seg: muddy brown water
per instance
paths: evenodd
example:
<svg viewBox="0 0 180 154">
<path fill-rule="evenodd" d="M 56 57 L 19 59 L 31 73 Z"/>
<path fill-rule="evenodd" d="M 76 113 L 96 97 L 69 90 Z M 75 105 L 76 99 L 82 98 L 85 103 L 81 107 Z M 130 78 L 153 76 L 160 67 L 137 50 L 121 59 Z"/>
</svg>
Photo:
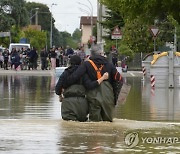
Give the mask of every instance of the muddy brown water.
<svg viewBox="0 0 180 154">
<path fill-rule="evenodd" d="M 23 154 L 40 153 L 44 154 L 57 153 L 95 153 L 99 154 L 110 153 L 176 153 L 180 152 L 180 126 L 179 122 L 180 114 L 180 94 L 179 89 L 151 89 L 148 82 L 144 83 L 140 77 L 132 77 L 124 79 L 131 87 L 128 97 L 120 101 L 116 107 L 115 117 L 114 122 L 86 122 L 84 123 L 68 121 L 62 121 L 60 113 L 60 104 L 58 97 L 54 94 L 54 89 L 57 79 L 55 76 L 40 76 L 4 75 L 0 77 L 0 153 L 13 153 Z M 131 133 L 136 134 L 133 138 Z"/>
</svg>

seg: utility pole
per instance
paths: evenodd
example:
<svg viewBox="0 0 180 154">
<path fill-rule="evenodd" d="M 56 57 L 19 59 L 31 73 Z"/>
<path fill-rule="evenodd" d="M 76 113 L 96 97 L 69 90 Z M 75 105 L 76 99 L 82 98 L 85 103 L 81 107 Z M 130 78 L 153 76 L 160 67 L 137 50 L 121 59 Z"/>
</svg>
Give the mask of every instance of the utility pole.
<svg viewBox="0 0 180 154">
<path fill-rule="evenodd" d="M 35 25 L 38 25 L 38 10 L 40 9 L 36 9 L 35 18 Z"/>
<path fill-rule="evenodd" d="M 101 23 L 103 19 L 102 18 L 103 14 L 104 16 L 103 11 L 103 6 L 99 1 L 99 0 L 97 2 L 97 21 L 98 19 L 97 26 L 97 43 L 101 45 L 101 49 L 104 50 L 104 43 L 102 38 L 103 32 L 103 28 Z"/>
<path fill-rule="evenodd" d="M 102 40 L 102 28 L 100 23 L 102 20 L 102 7 L 100 3 L 99 4 L 99 0 L 97 2 L 97 21 L 98 19 L 97 26 L 97 42 L 101 42 Z"/>
<path fill-rule="evenodd" d="M 35 25 L 38 25 L 38 12 L 39 8 L 33 8 L 32 10 L 31 8 L 30 15 L 30 25 L 32 25 L 32 19 L 35 15 Z M 36 10 L 35 14 L 33 15 L 32 16 L 32 11 L 35 10 Z"/>
<path fill-rule="evenodd" d="M 51 23 L 50 36 L 50 48 L 52 48 L 52 39 L 53 31 L 52 33 L 53 29 L 52 30 L 53 27 L 52 18 L 53 20 L 52 15 L 52 6 L 54 5 L 58 5 L 54 3 L 52 3 L 51 6 Z"/>
<path fill-rule="evenodd" d="M 177 52 L 177 30 L 175 26 L 174 40 L 174 51 Z"/>
</svg>

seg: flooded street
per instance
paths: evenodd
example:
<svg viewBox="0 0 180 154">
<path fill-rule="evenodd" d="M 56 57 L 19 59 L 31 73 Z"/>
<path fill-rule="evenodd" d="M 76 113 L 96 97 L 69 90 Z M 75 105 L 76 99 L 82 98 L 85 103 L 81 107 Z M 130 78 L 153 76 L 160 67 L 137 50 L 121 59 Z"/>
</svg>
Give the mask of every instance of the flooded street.
<svg viewBox="0 0 180 154">
<path fill-rule="evenodd" d="M 64 121 L 61 119 L 59 98 L 53 90 L 57 80 L 55 76 L 37 76 L 15 75 L 1 75 L 0 80 L 0 153 L 5 154 L 13 153 L 24 154 L 40 153 L 44 154 L 69 153 L 95 153 L 99 154 L 110 153 L 161 153 L 179 153 L 180 149 L 180 119 L 180 93 L 179 89 L 151 89 L 149 82 L 143 82 L 141 77 L 131 77 L 125 78 L 127 83 L 131 86 L 130 92 L 125 100 L 120 102 L 116 107 L 115 118 L 113 123 L 105 122 L 86 122 L 84 123 L 68 121 Z"/>
</svg>

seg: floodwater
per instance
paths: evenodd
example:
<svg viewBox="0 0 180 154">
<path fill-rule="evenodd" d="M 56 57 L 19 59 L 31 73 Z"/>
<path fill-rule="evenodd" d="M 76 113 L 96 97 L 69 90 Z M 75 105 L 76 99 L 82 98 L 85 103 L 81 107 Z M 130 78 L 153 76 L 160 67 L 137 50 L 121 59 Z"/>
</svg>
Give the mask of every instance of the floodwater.
<svg viewBox="0 0 180 154">
<path fill-rule="evenodd" d="M 116 153 L 179 153 L 180 149 L 180 119 L 180 93 L 179 89 L 152 89 L 148 81 L 144 81 L 139 77 L 133 77 L 125 78 L 125 82 L 131 87 L 128 97 L 117 103 L 114 122 L 86 122 L 84 123 L 68 121 L 64 121 L 61 119 L 60 108 L 61 104 L 59 101 L 58 97 L 54 92 L 54 87 L 57 80 L 55 76 L 36 76 L 14 75 L 4 75 L 0 77 L 0 153 L 5 154 L 15 153 L 20 154 L 41 154 L 78 153 L 76 154 L 84 153 L 107 154 Z"/>
</svg>

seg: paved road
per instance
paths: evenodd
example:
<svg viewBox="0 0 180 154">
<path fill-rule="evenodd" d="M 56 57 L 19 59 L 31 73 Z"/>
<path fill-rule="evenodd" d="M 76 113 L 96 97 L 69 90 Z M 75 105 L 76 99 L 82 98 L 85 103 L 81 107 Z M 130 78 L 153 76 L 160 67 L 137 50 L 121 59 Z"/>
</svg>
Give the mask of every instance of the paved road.
<svg viewBox="0 0 180 154">
<path fill-rule="evenodd" d="M 23 70 L 19 71 L 11 70 L 6 70 L 0 69 L 0 75 L 28 75 L 43 76 L 41 75 L 46 76 L 51 76 L 56 73 L 55 72 L 54 70 Z"/>
<path fill-rule="evenodd" d="M 20 70 L 22 71 L 8 70 L 0 69 L 0 75 L 28 75 L 43 76 L 41 75 L 46 76 L 50 76 L 54 75 L 56 71 L 54 70 Z M 121 72 L 122 76 L 125 77 L 142 77 L 143 73 L 142 75 L 142 71 L 130 71 L 126 72 Z"/>
</svg>

